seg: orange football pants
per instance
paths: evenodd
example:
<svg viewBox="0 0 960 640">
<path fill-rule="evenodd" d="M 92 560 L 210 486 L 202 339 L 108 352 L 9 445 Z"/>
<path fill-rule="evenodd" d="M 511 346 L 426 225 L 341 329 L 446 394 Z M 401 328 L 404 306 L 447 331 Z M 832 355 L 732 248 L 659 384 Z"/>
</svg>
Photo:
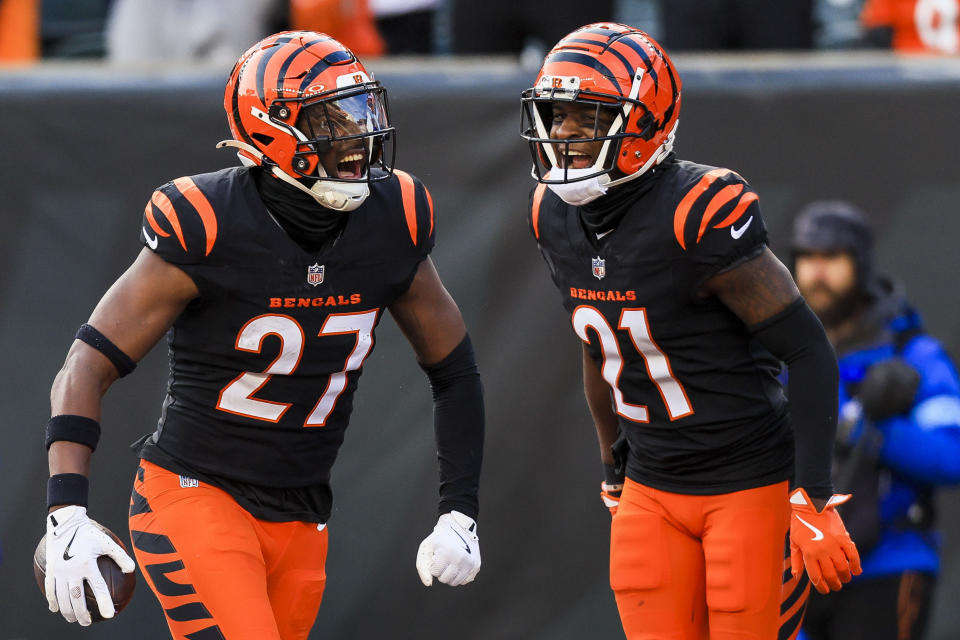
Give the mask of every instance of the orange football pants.
<svg viewBox="0 0 960 640">
<path fill-rule="evenodd" d="M 627 479 L 611 529 L 611 583 L 624 629 L 628 640 L 776 640 L 779 628 L 785 540 L 789 526 L 788 482 L 725 494 L 701 496 L 663 492 Z"/>
<path fill-rule="evenodd" d="M 271 522 L 255 519 L 226 492 L 202 482 L 194 482 L 141 459 L 132 495 L 129 522 L 132 544 L 141 572 L 163 608 L 172 637 L 176 640 L 306 640 L 316 617 L 325 585 L 325 563 L 328 541 L 327 529 L 310 522 Z"/>
</svg>

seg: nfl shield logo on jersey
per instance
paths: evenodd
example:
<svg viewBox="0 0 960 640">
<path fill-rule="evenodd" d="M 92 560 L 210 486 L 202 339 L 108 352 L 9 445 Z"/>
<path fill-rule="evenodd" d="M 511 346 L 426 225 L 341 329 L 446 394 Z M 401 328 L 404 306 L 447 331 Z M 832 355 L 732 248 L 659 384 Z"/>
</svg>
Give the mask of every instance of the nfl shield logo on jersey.
<svg viewBox="0 0 960 640">
<path fill-rule="evenodd" d="M 599 281 L 605 277 L 605 259 L 598 257 L 592 259 L 592 273 Z"/>
<path fill-rule="evenodd" d="M 310 285 L 315 286 L 321 284 L 324 280 L 325 265 L 320 265 L 316 262 L 315 264 L 307 267 L 307 281 Z"/>
</svg>

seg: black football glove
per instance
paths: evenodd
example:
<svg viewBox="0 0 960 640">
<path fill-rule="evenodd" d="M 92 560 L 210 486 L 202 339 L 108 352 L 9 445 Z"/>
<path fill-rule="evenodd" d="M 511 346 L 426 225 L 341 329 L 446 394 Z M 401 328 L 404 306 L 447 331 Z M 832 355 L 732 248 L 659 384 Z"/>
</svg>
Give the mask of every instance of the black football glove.
<svg viewBox="0 0 960 640">
<path fill-rule="evenodd" d="M 874 365 L 869 368 L 859 388 L 858 397 L 863 408 L 864 416 L 872 422 L 882 421 L 894 416 L 908 413 L 912 407 L 920 381 L 920 374 L 902 358 L 893 358 Z"/>
</svg>

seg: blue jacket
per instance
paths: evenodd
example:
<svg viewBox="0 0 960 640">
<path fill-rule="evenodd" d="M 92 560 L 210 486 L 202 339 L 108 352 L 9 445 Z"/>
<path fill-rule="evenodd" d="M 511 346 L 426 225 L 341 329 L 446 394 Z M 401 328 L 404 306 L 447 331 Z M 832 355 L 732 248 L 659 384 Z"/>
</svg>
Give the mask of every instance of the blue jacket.
<svg viewBox="0 0 960 640">
<path fill-rule="evenodd" d="M 920 382 L 910 412 L 877 422 L 874 426 L 882 436 L 878 457 L 882 471 L 879 495 L 880 534 L 876 545 L 862 558 L 863 572 L 859 579 L 900 573 L 907 570 L 921 571 L 935 574 L 939 571 L 939 540 L 934 529 L 905 526 L 912 508 L 925 497 L 930 498 L 936 486 L 960 483 L 960 381 L 955 367 L 938 341 L 923 332 L 919 317 L 906 301 L 887 284 L 883 286 L 877 300 L 867 314 L 856 344 L 836 345 L 840 377 L 840 417 L 860 422 L 853 432 L 863 431 L 859 401 L 848 392 L 862 380 L 871 365 L 899 356 L 920 373 Z"/>
</svg>

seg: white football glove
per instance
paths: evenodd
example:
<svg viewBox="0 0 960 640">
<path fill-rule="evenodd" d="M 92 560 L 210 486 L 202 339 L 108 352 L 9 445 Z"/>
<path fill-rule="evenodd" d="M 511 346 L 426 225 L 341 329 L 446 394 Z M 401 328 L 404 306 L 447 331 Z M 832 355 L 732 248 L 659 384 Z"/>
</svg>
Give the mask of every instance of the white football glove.
<svg viewBox="0 0 960 640">
<path fill-rule="evenodd" d="M 416 567 L 421 580 L 425 586 L 431 586 L 434 576 L 441 582 L 450 586 L 459 586 L 473 581 L 480 568 L 481 562 L 476 522 L 459 511 L 452 511 L 440 516 L 433 532 L 424 539 L 418 549 Z"/>
<path fill-rule="evenodd" d="M 85 506 L 70 505 L 55 510 L 47 515 L 45 591 L 51 613 L 59 611 L 68 622 L 78 622 L 83 626 L 89 626 L 92 621 L 86 603 L 84 592 L 84 580 L 88 583 L 95 596 L 101 616 L 111 618 L 116 614 L 110 593 L 97 565 L 97 557 L 107 555 L 115 561 L 124 573 L 131 573 L 135 568 L 135 563 L 119 545 L 105 533 L 87 516 Z"/>
</svg>

